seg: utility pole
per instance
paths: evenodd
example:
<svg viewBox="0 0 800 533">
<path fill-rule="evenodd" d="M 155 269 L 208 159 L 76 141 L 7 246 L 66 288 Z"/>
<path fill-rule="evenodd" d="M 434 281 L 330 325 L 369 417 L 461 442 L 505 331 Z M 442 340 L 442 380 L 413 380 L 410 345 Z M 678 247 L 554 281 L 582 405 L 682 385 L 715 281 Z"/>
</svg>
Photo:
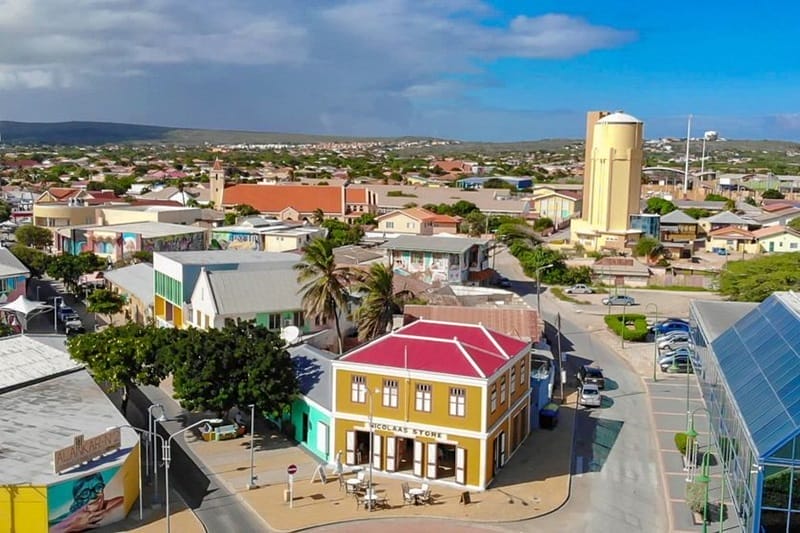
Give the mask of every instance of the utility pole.
<svg viewBox="0 0 800 533">
<path fill-rule="evenodd" d="M 683 190 L 684 196 L 688 193 L 689 171 L 690 144 L 691 134 L 691 127 L 692 115 L 690 114 L 688 118 L 687 133 L 686 143 L 685 160 L 685 164 L 684 183 Z"/>
</svg>

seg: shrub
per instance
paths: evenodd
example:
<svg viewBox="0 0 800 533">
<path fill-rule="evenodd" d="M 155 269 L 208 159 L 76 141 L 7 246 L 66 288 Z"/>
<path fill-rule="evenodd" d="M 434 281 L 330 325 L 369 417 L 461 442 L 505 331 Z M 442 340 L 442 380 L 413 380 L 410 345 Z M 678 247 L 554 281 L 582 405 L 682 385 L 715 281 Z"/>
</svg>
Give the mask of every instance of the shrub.
<svg viewBox="0 0 800 533">
<path fill-rule="evenodd" d="M 604 317 L 605 323 L 613 332 L 627 340 L 638 342 L 645 341 L 649 333 L 648 326 L 645 315 L 637 314 L 626 314 L 625 315 L 619 314 L 608 315 Z M 634 326 L 632 330 L 627 326 L 632 324 Z"/>
<path fill-rule="evenodd" d="M 674 440 L 676 447 L 681 454 L 685 457 L 688 444 L 688 435 L 683 432 L 675 433 Z"/>
<path fill-rule="evenodd" d="M 686 492 L 686 501 L 691 510 L 694 512 L 702 514 L 704 510 L 705 494 L 706 487 L 704 484 L 696 482 L 687 483 Z"/>
</svg>

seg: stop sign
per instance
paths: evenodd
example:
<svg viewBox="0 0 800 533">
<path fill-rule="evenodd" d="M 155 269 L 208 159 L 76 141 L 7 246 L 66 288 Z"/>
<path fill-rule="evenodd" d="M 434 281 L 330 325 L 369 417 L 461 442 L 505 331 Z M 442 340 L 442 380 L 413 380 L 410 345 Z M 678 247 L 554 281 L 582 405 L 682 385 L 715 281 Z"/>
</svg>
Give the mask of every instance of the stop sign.
<svg viewBox="0 0 800 533">
<path fill-rule="evenodd" d="M 287 468 L 287 473 L 290 475 L 294 475 L 297 471 L 298 467 L 294 464 L 290 464 Z"/>
</svg>

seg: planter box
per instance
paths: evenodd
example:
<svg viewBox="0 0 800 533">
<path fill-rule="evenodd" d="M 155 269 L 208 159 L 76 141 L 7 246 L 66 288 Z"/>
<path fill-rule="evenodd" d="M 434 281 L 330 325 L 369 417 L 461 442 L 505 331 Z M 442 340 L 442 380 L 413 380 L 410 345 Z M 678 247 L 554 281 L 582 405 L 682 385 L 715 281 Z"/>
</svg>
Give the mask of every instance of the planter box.
<svg viewBox="0 0 800 533">
<path fill-rule="evenodd" d="M 702 513 L 694 512 L 692 512 L 693 521 L 694 525 L 702 525 L 704 522 Z"/>
</svg>

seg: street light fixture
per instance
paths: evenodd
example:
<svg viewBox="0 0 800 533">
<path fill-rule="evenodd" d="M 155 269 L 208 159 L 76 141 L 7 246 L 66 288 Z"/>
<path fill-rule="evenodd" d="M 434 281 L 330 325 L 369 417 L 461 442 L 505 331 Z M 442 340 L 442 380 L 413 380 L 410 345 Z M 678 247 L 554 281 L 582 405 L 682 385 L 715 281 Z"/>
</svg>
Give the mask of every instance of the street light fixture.
<svg viewBox="0 0 800 533">
<path fill-rule="evenodd" d="M 369 400 L 368 406 L 369 410 L 368 416 L 369 432 L 368 483 L 368 488 L 366 492 L 367 496 L 367 503 L 370 513 L 373 509 L 373 503 L 374 499 L 372 498 L 373 484 L 373 446 L 374 436 L 373 413 L 373 394 L 379 394 L 381 389 L 377 388 L 373 391 L 369 389 L 366 389 Z"/>
<path fill-rule="evenodd" d="M 156 435 L 158 435 L 157 430 L 157 422 L 164 422 L 168 420 L 165 414 L 164 406 L 160 403 L 156 403 L 148 406 L 148 430 L 150 437 L 148 444 L 148 466 L 152 459 L 152 474 L 154 477 L 154 488 L 153 501 L 156 505 L 160 505 L 158 474 L 157 446 Z M 157 418 L 153 414 L 154 407 L 160 409 L 161 413 Z M 148 469 L 148 474 L 151 472 Z"/>
<path fill-rule="evenodd" d="M 60 305 L 63 301 L 63 297 L 59 296 L 55 296 L 53 299 L 54 315 L 54 331 L 57 332 L 58 330 L 58 310 Z"/>
<path fill-rule="evenodd" d="M 544 321 L 541 313 L 540 292 L 541 294 L 540 283 L 540 272 L 553 267 L 553 264 L 549 264 L 536 268 L 535 273 L 536 282 L 537 298 L 537 311 L 539 320 Z"/>
<path fill-rule="evenodd" d="M 165 482 L 166 504 L 165 510 L 166 516 L 167 533 L 170 533 L 170 510 L 169 487 L 169 470 L 171 459 L 171 443 L 173 439 L 187 431 L 206 423 L 215 424 L 221 423 L 223 419 L 215 418 L 209 418 L 200 420 L 182 429 L 171 435 L 163 445 L 163 450 L 162 454 L 165 462 Z"/>
<path fill-rule="evenodd" d="M 658 348 L 658 331 L 656 327 L 655 327 L 658 323 L 659 314 L 658 307 L 656 303 L 651 302 L 646 305 L 645 310 L 645 315 L 646 315 L 650 306 L 653 306 L 655 309 L 655 320 L 653 334 L 654 332 L 654 346 L 653 355 L 654 359 L 653 368 L 653 381 L 657 383 L 657 370 Z"/>
<path fill-rule="evenodd" d="M 250 420 L 250 473 L 249 482 L 246 489 L 250 490 L 258 487 L 256 483 L 257 477 L 254 473 L 254 436 L 255 414 L 255 404 L 248 404 L 251 411 Z"/>
<path fill-rule="evenodd" d="M 138 470 L 139 510 L 139 521 L 143 520 L 143 500 L 144 496 L 142 488 L 142 467 L 141 448 L 138 455 Z M 120 429 L 129 429 L 135 431 L 137 435 L 139 439 L 139 435 L 147 437 L 147 441 L 148 445 L 152 435 L 146 430 L 141 429 L 131 425 L 126 424 L 107 428 L 107 431 L 119 428 Z M 160 435 L 155 435 L 159 438 L 163 441 L 163 437 Z"/>
</svg>

